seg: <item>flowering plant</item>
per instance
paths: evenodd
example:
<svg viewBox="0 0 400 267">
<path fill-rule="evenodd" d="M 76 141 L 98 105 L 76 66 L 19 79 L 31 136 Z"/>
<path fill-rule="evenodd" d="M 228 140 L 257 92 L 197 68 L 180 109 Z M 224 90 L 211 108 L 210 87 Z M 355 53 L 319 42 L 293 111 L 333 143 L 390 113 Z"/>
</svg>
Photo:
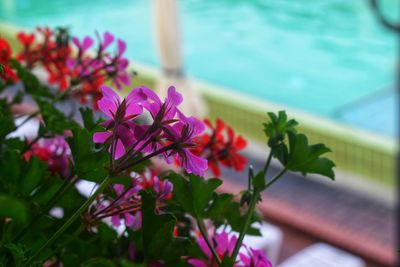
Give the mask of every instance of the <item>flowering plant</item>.
<svg viewBox="0 0 400 267">
<path fill-rule="evenodd" d="M 24 45 L 16 60 L 11 58 L 11 49 L 5 39 L 0 39 L 0 56 L 1 64 L 0 89 L 7 92 L 6 85 L 18 83 L 24 88 L 12 98 L 1 97 L 0 136 L 0 262 L 3 266 L 204 266 L 272 266 L 263 251 L 243 243 L 244 236 L 260 234 L 251 224 L 260 219 L 255 210 L 257 202 L 261 201 L 261 193 L 278 180 L 287 171 L 320 174 L 334 179 L 333 163 L 322 155 L 330 150 L 322 144 L 309 145 L 307 137 L 296 130 L 297 122 L 287 118 L 285 112 L 268 113 L 269 120 L 263 126 L 270 151 L 262 171 L 248 167 L 248 187 L 240 193 L 237 200 L 234 195 L 217 191 L 222 183 L 221 178 L 203 178 L 209 168 L 215 176 L 221 176 L 221 167 L 242 171 L 246 166 L 246 159 L 241 152 L 247 142 L 219 118 L 214 126 L 209 120 L 201 121 L 194 117 L 185 115 L 178 107 L 184 100 L 176 88 L 170 86 L 166 99 L 161 99 L 150 89 L 144 86 L 132 89 L 124 99 L 110 87 L 101 84 L 110 78 L 118 89 L 131 80 L 127 70 L 128 61 L 123 57 L 125 43 L 117 40 L 117 51 L 114 56 L 104 52 L 114 39 L 108 32 L 101 37 L 95 55 L 88 52 L 94 41 L 89 37 L 82 39 L 72 38 L 75 49 L 71 47 L 69 34 L 61 29 L 55 32 L 45 27 L 37 31 L 43 35 L 40 42 L 35 43 L 35 35 L 22 33 L 17 36 Z M 88 107 L 80 107 L 80 119 L 71 119 L 53 105 L 67 94 L 78 96 L 78 100 L 85 102 L 88 97 L 101 112 L 95 113 Z M 16 125 L 14 109 L 27 96 L 32 96 L 39 110 L 31 114 L 21 123 Z M 37 118 L 40 124 L 36 138 L 29 140 L 21 139 L 10 135 L 30 120 Z M 31 72 L 32 68 L 43 68 L 48 75 L 47 83 L 59 85 L 60 92 L 53 92 Z M 282 164 L 282 170 L 274 176 L 266 179 L 272 157 Z M 79 190 L 84 183 L 92 182 L 92 191 L 85 195 Z M 154 163 L 156 159 L 170 165 L 173 171 Z"/>
</svg>

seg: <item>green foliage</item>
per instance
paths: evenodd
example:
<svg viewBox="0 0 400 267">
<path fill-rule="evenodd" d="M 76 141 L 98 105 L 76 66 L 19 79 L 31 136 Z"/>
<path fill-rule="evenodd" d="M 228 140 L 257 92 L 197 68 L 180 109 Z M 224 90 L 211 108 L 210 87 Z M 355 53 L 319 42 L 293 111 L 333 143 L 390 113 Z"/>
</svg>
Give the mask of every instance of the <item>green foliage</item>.
<svg viewBox="0 0 400 267">
<path fill-rule="evenodd" d="M 173 235 L 174 228 L 176 224 L 176 219 L 171 213 L 164 213 L 156 214 L 156 199 L 149 192 L 143 191 L 141 192 L 142 202 L 142 217 L 143 245 L 145 257 L 148 261 L 162 259 L 170 264 L 179 260 L 180 255 L 187 255 L 188 251 L 192 245 L 190 241 L 186 238 L 175 238 Z"/>
<path fill-rule="evenodd" d="M 216 188 L 222 184 L 221 180 L 217 178 L 209 179 L 207 180 L 201 177 L 191 174 L 189 174 L 187 179 L 180 175 L 174 173 L 167 178 L 173 183 L 174 187 L 174 196 L 181 206 L 188 212 L 197 218 L 202 218 L 206 217 L 208 208 L 210 204 L 211 199 Z"/>
<path fill-rule="evenodd" d="M 80 178 L 85 179 L 96 182 L 100 182 L 107 176 L 108 172 L 106 168 L 106 164 L 109 160 L 109 154 L 95 149 L 94 144 L 92 140 L 91 134 L 89 134 L 88 130 L 76 127 L 72 130 L 73 136 L 67 139 L 70 146 L 75 164 L 76 173 Z"/>
<path fill-rule="evenodd" d="M 45 128 L 41 128 L 39 132 L 40 135 L 56 134 L 63 135 L 65 131 L 75 127 L 79 127 L 77 123 L 71 120 L 66 118 L 64 114 L 57 109 L 52 102 L 42 99 L 38 97 L 35 97 L 35 100 L 39 107 L 41 115 L 45 125 Z"/>
<path fill-rule="evenodd" d="M 336 165 L 330 160 L 321 156 L 332 150 L 321 144 L 310 145 L 306 136 L 297 132 L 295 128 L 297 122 L 293 120 L 288 121 L 285 111 L 280 111 L 277 116 L 272 113 L 268 113 L 270 118 L 270 122 L 264 124 L 264 131 L 269 139 L 267 144 L 271 147 L 274 157 L 278 159 L 285 168 L 292 171 L 301 172 L 304 176 L 308 173 L 313 173 L 322 175 L 334 179 L 333 167 Z"/>
<path fill-rule="evenodd" d="M 27 221 L 28 214 L 27 209 L 27 205 L 21 200 L 13 196 L 5 194 L 0 194 L 0 219 L 9 218 L 13 219 L 14 220 L 18 223 L 23 223 Z"/>
<path fill-rule="evenodd" d="M 7 101 L 7 99 L 0 99 L 0 126 L 1 124 L 0 131 L 0 140 L 2 140 L 7 134 L 11 132 L 15 129 L 15 125 L 14 121 L 12 117 L 10 106 Z"/>
<path fill-rule="evenodd" d="M 284 141 L 286 134 L 290 132 L 294 133 L 296 132 L 295 128 L 298 124 L 298 122 L 292 119 L 288 121 L 287 116 L 285 111 L 279 111 L 278 116 L 272 112 L 268 112 L 267 114 L 271 120 L 267 123 L 263 124 L 264 128 L 264 132 L 268 138 L 268 145 L 272 148 L 280 144 Z"/>
<path fill-rule="evenodd" d="M 91 133 L 102 130 L 103 129 L 99 126 L 100 120 L 101 119 L 95 120 L 93 112 L 94 111 L 87 107 L 80 107 L 79 109 L 82 119 L 84 128 L 90 132 Z"/>
<path fill-rule="evenodd" d="M 42 85 L 38 79 L 30 70 L 23 66 L 16 60 L 11 60 L 11 65 L 17 72 L 17 74 L 21 81 L 23 82 L 26 92 L 33 96 L 39 97 L 52 98 L 53 98 L 53 95 L 46 86 Z"/>
</svg>

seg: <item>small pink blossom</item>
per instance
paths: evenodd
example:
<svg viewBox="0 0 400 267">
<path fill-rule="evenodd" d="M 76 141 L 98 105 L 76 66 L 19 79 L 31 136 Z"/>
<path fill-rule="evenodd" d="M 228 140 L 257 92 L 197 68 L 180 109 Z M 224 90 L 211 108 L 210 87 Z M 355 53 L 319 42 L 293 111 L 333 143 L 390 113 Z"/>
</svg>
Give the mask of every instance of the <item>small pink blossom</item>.
<svg viewBox="0 0 400 267">
<path fill-rule="evenodd" d="M 41 160 L 47 163 L 49 171 L 52 173 L 57 173 L 64 177 L 67 177 L 69 173 L 69 163 L 71 159 L 71 152 L 70 148 L 68 144 L 62 136 L 58 136 L 51 138 L 46 138 L 40 139 L 37 143 L 33 144 L 29 151 L 24 154 L 25 159 L 29 159 L 32 154 L 37 157 Z"/>
<path fill-rule="evenodd" d="M 115 131 L 116 138 L 114 159 L 117 159 L 123 156 L 125 152 L 125 146 L 128 146 L 132 144 L 134 138 L 134 134 L 131 128 L 134 128 L 134 124 L 129 121 L 142 113 L 143 109 L 139 102 L 144 100 L 134 89 L 126 98 L 121 101 L 120 97 L 110 88 L 106 86 L 101 87 L 103 97 L 97 102 L 99 109 L 110 119 L 103 123 L 107 130 L 103 132 L 98 132 L 93 135 L 93 141 L 96 143 L 105 143 L 111 140 Z"/>
<path fill-rule="evenodd" d="M 230 257 L 232 255 L 237 239 L 235 235 L 230 235 L 224 231 L 220 233 L 216 233 L 212 240 L 211 240 L 214 248 L 218 255 L 221 260 L 226 256 Z M 199 237 L 197 241 L 200 248 L 204 254 L 205 258 L 203 259 L 195 259 L 193 258 L 188 260 L 188 263 L 196 267 L 214 267 L 218 266 L 217 262 L 216 262 L 214 257 L 207 244 L 203 237 Z"/>
</svg>

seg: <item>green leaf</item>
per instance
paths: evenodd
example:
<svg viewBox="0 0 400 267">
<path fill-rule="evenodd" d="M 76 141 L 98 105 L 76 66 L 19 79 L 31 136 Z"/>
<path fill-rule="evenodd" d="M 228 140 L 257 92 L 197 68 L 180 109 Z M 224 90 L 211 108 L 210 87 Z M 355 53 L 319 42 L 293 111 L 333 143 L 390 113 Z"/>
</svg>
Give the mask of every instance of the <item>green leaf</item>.
<svg viewBox="0 0 400 267">
<path fill-rule="evenodd" d="M 9 195 L 1 194 L 0 197 L 0 217 L 2 217 L 11 218 L 17 222 L 21 222 L 22 223 L 26 222 L 27 218 L 27 214 L 28 212 L 26 204 L 21 200 Z"/>
<path fill-rule="evenodd" d="M 105 152 L 95 150 L 91 135 L 89 133 L 86 129 L 76 128 L 73 131 L 73 136 L 68 138 L 68 142 L 70 146 L 74 160 L 77 174 L 80 178 L 85 179 L 96 182 L 101 182 L 106 176 L 108 172 L 106 168 L 106 164 L 108 161 L 109 157 L 108 153 L 103 153 Z"/>
<path fill-rule="evenodd" d="M 267 114 L 271 120 L 267 123 L 264 123 L 264 132 L 268 138 L 268 145 L 272 148 L 281 143 L 285 139 L 285 135 L 290 132 L 296 133 L 295 125 L 296 126 L 298 125 L 297 121 L 292 119 L 288 121 L 287 116 L 285 111 L 279 111 L 278 116 L 272 112 L 268 112 Z"/>
<path fill-rule="evenodd" d="M 47 166 L 36 157 L 32 156 L 30 159 L 28 167 L 24 177 L 22 177 L 21 187 L 21 191 L 26 195 L 29 195 L 32 191 L 34 189 L 38 186 L 44 175 L 47 169 Z"/>
<path fill-rule="evenodd" d="M 324 145 L 320 144 L 309 145 L 307 137 L 303 134 L 288 133 L 289 141 L 289 155 L 288 160 L 286 164 L 284 164 L 287 169 L 294 171 L 298 171 L 305 175 L 308 173 L 313 173 L 320 174 L 329 178 L 334 179 L 335 176 L 332 168 L 336 166 L 332 161 L 326 158 L 320 157 L 322 155 L 326 153 L 332 151 Z"/>
<path fill-rule="evenodd" d="M 191 192 L 192 192 L 194 213 L 199 219 L 205 215 L 205 211 L 209 206 L 211 198 L 216 189 L 222 184 L 221 180 L 217 178 L 205 179 L 196 175 L 190 174 L 189 177 L 190 184 L 189 184 Z"/>
<path fill-rule="evenodd" d="M 1 124 L 0 131 L 0 138 L 2 139 L 15 129 L 15 125 L 10 108 L 10 106 L 7 101 L 7 99 L 3 98 L 5 99 L 0 99 L 0 126 Z"/>
<path fill-rule="evenodd" d="M 225 218 L 221 218 L 221 215 L 225 213 L 227 207 L 232 203 L 234 195 L 230 194 L 224 193 L 222 194 L 216 195 L 214 196 L 214 200 L 211 205 L 208 211 L 208 216 L 216 222 L 218 222 L 218 224 L 222 224 Z"/>
<path fill-rule="evenodd" d="M 185 238 L 174 238 L 173 233 L 176 222 L 175 217 L 169 213 L 155 214 L 156 202 L 156 198 L 149 192 L 143 191 L 141 192 L 142 202 L 142 220 L 143 242 L 145 257 L 148 261 L 161 259 L 167 261 L 173 261 L 180 258 L 180 256 L 186 255 L 189 248 L 193 246 L 189 240 Z"/>
<path fill-rule="evenodd" d="M 189 180 L 180 175 L 173 173 L 167 179 L 173 183 L 174 187 L 174 197 L 185 210 L 190 213 L 197 218 L 203 218 L 206 213 L 206 209 L 210 206 L 210 202 L 212 198 L 214 191 L 218 187 L 222 184 L 221 180 L 217 178 L 209 179 L 207 180 L 201 177 L 191 174 L 188 175 Z"/>
<path fill-rule="evenodd" d="M 19 182 L 23 165 L 23 163 L 18 152 L 14 150 L 7 150 L 4 154 L 2 158 L 0 158 L 0 174 L 1 180 L 0 187 L 3 191 L 8 192 L 16 195 L 19 191 Z"/>
<path fill-rule="evenodd" d="M 35 100 L 39 107 L 41 116 L 42 116 L 44 123 L 46 127 L 46 130 L 56 134 L 63 135 L 65 130 L 68 130 L 74 127 L 76 127 L 79 125 L 77 123 L 71 120 L 66 118 L 62 112 L 55 108 L 54 104 L 48 101 L 44 100 L 39 97 L 35 97 Z M 43 130 L 39 131 L 43 133 Z"/>
<path fill-rule="evenodd" d="M 95 130 L 99 125 L 100 120 L 95 120 L 93 112 L 93 110 L 87 107 L 80 107 L 79 110 L 81 114 L 82 119 L 84 126 L 87 130 L 91 132 Z M 97 129 L 100 130 L 102 129 Z"/>
</svg>

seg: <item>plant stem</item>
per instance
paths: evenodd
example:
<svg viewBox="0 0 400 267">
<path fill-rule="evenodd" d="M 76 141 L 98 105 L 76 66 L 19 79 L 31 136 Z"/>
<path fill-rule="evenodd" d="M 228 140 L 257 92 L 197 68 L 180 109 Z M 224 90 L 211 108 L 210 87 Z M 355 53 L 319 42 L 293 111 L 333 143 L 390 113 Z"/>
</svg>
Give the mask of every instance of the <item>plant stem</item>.
<svg viewBox="0 0 400 267">
<path fill-rule="evenodd" d="M 127 169 L 143 162 L 155 156 L 167 151 L 176 147 L 178 145 L 175 143 L 173 143 L 160 149 L 144 157 L 130 163 L 122 164 L 115 172 L 115 173 L 119 173 Z"/>
<path fill-rule="evenodd" d="M 222 263 L 221 260 L 218 255 L 211 243 L 208 237 L 208 235 L 205 229 L 203 222 L 198 218 L 196 218 L 197 224 L 198 227 L 203 237 L 206 242 L 206 243 L 213 255 L 219 267 Z"/>
<path fill-rule="evenodd" d="M 103 192 L 105 188 L 109 185 L 110 181 L 110 176 L 107 176 L 99 186 L 98 188 L 93 195 L 89 197 L 79 209 L 65 222 L 49 240 L 39 248 L 39 250 L 27 261 L 26 265 L 28 265 L 43 252 L 43 250 L 47 248 L 49 246 L 60 237 L 60 235 L 64 233 L 73 222 L 82 214 L 97 197 L 99 194 Z"/>
<path fill-rule="evenodd" d="M 271 149 L 266 162 L 264 166 L 263 173 L 264 171 L 264 177 L 267 173 L 267 171 L 269 167 L 272 157 L 273 151 L 272 147 Z"/>
<path fill-rule="evenodd" d="M 272 178 L 269 180 L 268 181 L 264 187 L 263 190 L 267 189 L 269 187 L 281 177 L 287 170 L 285 167 L 284 169 L 277 174 Z"/>
<path fill-rule="evenodd" d="M 233 263 L 235 262 L 241 246 L 246 233 L 249 227 L 251 222 L 251 218 L 253 217 L 253 212 L 254 214 L 255 207 L 260 195 L 260 191 L 257 189 L 255 189 L 251 199 L 250 202 L 247 214 L 246 215 L 245 223 L 242 228 L 238 239 L 235 245 L 231 258 Z"/>
</svg>

